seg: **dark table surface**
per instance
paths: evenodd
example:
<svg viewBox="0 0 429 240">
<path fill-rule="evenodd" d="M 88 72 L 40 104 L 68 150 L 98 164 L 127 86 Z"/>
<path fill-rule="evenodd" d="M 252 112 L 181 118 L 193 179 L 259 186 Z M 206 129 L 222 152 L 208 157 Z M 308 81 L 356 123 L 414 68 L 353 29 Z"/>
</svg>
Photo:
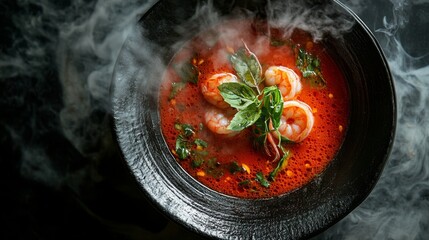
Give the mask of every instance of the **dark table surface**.
<svg viewBox="0 0 429 240">
<path fill-rule="evenodd" d="M 121 45 L 126 37 L 128 26 L 147 10 L 154 1 L 72 1 L 34 0 L 6 1 L 0 3 L 1 36 L 0 41 L 0 176 L 1 222 L 0 239 L 75 239 L 81 237 L 95 237 L 99 239 L 200 239 L 163 216 L 146 201 L 121 159 L 110 127 L 109 87 L 113 66 Z M 387 57 L 395 82 L 398 105 L 398 125 L 392 153 L 380 180 L 371 194 L 356 210 L 314 239 L 429 239 L 429 91 L 429 1 L 376 0 L 346 0 L 345 4 L 355 11 L 377 38 Z"/>
</svg>

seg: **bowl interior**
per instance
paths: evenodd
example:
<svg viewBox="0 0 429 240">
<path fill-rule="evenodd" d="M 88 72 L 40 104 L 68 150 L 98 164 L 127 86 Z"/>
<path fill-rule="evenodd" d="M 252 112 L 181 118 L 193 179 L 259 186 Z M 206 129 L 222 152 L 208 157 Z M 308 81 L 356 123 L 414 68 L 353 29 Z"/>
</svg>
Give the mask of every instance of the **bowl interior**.
<svg viewBox="0 0 429 240">
<path fill-rule="evenodd" d="M 308 237 L 326 229 L 350 212 L 364 200 L 377 182 L 389 154 L 393 139 L 396 120 L 395 99 L 392 79 L 385 59 L 381 50 L 372 34 L 354 14 L 339 2 L 321 1 L 317 4 L 328 4 L 345 17 L 353 19 L 355 23 L 349 31 L 343 34 L 341 38 L 327 37 L 324 41 L 333 57 L 341 69 L 349 86 L 350 98 L 350 123 L 344 142 L 336 157 L 323 173 L 305 186 L 288 194 L 273 198 L 252 200 L 230 197 L 211 190 L 201 184 L 187 174 L 172 156 L 163 139 L 158 112 L 158 97 L 157 93 L 163 72 L 152 68 L 154 64 L 167 64 L 175 52 L 174 44 L 184 37 L 176 32 L 177 27 L 182 25 L 192 17 L 201 1 L 192 1 L 182 2 L 166 0 L 158 2 L 140 20 L 134 34 L 130 35 L 120 54 L 115 67 L 111 91 L 115 132 L 124 158 L 144 193 L 166 215 L 190 229 L 205 236 L 220 238 L 276 238 L 292 239 Z M 222 15 L 228 15 L 238 7 L 263 17 L 265 13 L 266 1 L 249 1 L 241 4 L 218 0 L 213 7 Z M 196 30 L 190 29 L 188 37 L 192 37 Z"/>
</svg>

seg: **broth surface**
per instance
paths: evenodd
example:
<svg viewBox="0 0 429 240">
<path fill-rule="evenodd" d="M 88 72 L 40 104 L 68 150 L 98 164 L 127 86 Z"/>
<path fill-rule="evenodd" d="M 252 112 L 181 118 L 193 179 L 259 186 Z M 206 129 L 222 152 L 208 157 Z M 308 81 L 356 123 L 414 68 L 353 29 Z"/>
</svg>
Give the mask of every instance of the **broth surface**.
<svg viewBox="0 0 429 240">
<path fill-rule="evenodd" d="M 323 171 L 335 156 L 343 141 L 347 127 L 349 114 L 349 100 L 346 82 L 340 70 L 322 44 L 313 42 L 309 34 L 302 31 L 296 31 L 286 39 L 280 30 L 274 29 L 267 30 L 266 25 L 244 20 L 230 20 L 191 39 L 172 59 L 164 75 L 159 94 L 159 111 L 162 130 L 166 143 L 181 166 L 193 177 L 211 189 L 229 195 L 244 198 L 258 198 L 275 196 L 292 191 L 303 186 Z M 212 106 L 204 98 L 200 90 L 199 81 L 215 74 L 224 72 L 235 73 L 227 57 L 245 44 L 257 56 L 264 72 L 270 66 L 286 66 L 300 76 L 303 88 L 297 99 L 308 104 L 312 109 L 314 117 L 314 125 L 308 137 L 302 142 L 284 145 L 291 153 L 286 166 L 281 170 L 273 181 L 269 181 L 270 187 L 263 186 L 256 180 L 258 172 L 266 176 L 276 167 L 277 162 L 273 162 L 273 158 L 254 146 L 254 136 L 251 128 L 247 128 L 237 135 L 227 137 L 212 133 L 205 125 L 204 114 Z M 322 73 L 327 85 L 322 88 L 314 87 L 304 79 L 296 64 L 296 47 L 301 47 L 320 60 Z M 188 141 L 203 140 L 208 146 L 192 145 L 192 155 L 185 159 L 180 159 L 175 149 L 179 135 L 183 134 L 184 123 L 192 126 L 193 132 Z M 196 71 L 197 82 L 183 82 L 184 76 L 190 77 Z M 193 66 L 186 69 L 182 66 Z"/>
</svg>

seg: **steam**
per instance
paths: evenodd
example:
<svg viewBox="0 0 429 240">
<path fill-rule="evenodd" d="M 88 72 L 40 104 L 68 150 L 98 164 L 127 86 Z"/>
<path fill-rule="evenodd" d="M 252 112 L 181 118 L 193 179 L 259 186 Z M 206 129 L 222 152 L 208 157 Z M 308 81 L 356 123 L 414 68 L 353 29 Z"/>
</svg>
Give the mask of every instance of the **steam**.
<svg viewBox="0 0 429 240">
<path fill-rule="evenodd" d="M 328 34 L 334 37 L 339 37 L 345 32 L 351 29 L 354 23 L 353 19 L 344 15 L 339 13 L 333 6 L 332 3 L 326 4 L 327 3 L 319 4 L 315 1 L 314 1 L 306 5 L 308 7 L 303 7 L 304 1 L 296 1 L 289 0 L 285 1 L 276 1 L 269 5 L 268 13 L 268 17 L 270 20 L 270 25 L 284 30 L 286 37 L 290 36 L 295 29 L 301 29 L 312 34 L 315 41 L 319 41 L 327 34 Z"/>
<path fill-rule="evenodd" d="M 8 121 L 2 122 L 15 143 L 21 151 L 20 172 L 23 177 L 58 189 L 65 184 L 73 188 L 78 192 L 85 175 L 96 182 L 98 176 L 90 169 L 94 167 L 105 152 L 111 135 L 108 119 L 110 109 L 109 102 L 109 90 L 113 68 L 118 54 L 133 25 L 149 7 L 153 5 L 155 1 L 121 1 L 117 0 L 95 1 L 72 1 L 65 3 L 47 0 L 26 0 L 17 2 L 16 15 L 12 18 L 15 29 L 11 38 L 13 51 L 6 49 L 0 54 L 0 78 L 3 84 L 14 78 L 25 80 L 12 83 L 17 87 L 37 96 L 39 104 L 28 102 L 24 110 L 29 123 L 22 126 Z M 66 145 L 71 144 L 78 153 L 94 162 L 65 174 L 66 169 L 72 166 L 82 166 L 80 162 L 71 162 L 55 163 L 57 157 L 46 149 L 47 142 L 40 142 L 52 131 L 64 136 Z M 23 103 L 25 95 L 11 96 L 10 102 Z M 47 96 L 43 94 L 61 86 L 62 92 Z M 48 115 L 50 119 L 39 119 L 40 115 Z M 25 137 L 25 132 L 30 132 L 31 138 Z M 33 106 L 38 110 L 32 112 L 29 108 Z"/>
<path fill-rule="evenodd" d="M 391 0 L 391 13 L 380 8 L 379 19 L 382 25 L 371 29 L 376 35 L 386 55 L 394 78 L 398 105 L 398 115 L 397 130 L 393 150 L 381 177 L 375 188 L 366 200 L 355 210 L 343 220 L 315 239 L 429 239 L 429 160 L 428 150 L 429 142 L 429 113 L 427 109 L 429 102 L 429 60 L 429 53 L 427 48 L 413 56 L 405 50 L 405 46 L 409 49 L 416 47 L 400 41 L 408 27 L 416 33 L 411 36 L 419 39 L 419 31 L 426 31 L 425 27 L 419 28 L 410 21 L 412 6 L 416 9 L 429 9 L 428 2 L 412 2 L 401 0 Z M 356 12 L 372 11 L 354 3 L 350 5 L 357 7 Z M 427 23 L 427 19 L 418 19 Z"/>
</svg>

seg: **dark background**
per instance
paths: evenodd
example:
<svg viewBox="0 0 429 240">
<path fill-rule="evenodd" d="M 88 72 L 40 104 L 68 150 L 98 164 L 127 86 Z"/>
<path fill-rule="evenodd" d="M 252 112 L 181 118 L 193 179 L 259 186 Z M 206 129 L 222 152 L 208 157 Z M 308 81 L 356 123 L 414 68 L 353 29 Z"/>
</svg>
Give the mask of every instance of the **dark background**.
<svg viewBox="0 0 429 240">
<path fill-rule="evenodd" d="M 0 173 L 0 239 L 74 239 L 82 237 L 94 237 L 101 239 L 193 239 L 199 238 L 161 215 L 144 198 L 120 157 L 111 129 L 108 90 L 116 56 L 127 34 L 127 27 L 149 8 L 154 1 L 85 0 L 75 1 L 32 0 L 4 1 L 0 1 Z M 358 14 L 377 38 L 386 55 L 394 78 L 398 103 L 398 126 L 392 153 L 380 180 L 366 201 L 345 218 L 314 239 L 429 239 L 429 119 L 429 32 L 429 1 L 347 0 L 346 4 Z"/>
</svg>

